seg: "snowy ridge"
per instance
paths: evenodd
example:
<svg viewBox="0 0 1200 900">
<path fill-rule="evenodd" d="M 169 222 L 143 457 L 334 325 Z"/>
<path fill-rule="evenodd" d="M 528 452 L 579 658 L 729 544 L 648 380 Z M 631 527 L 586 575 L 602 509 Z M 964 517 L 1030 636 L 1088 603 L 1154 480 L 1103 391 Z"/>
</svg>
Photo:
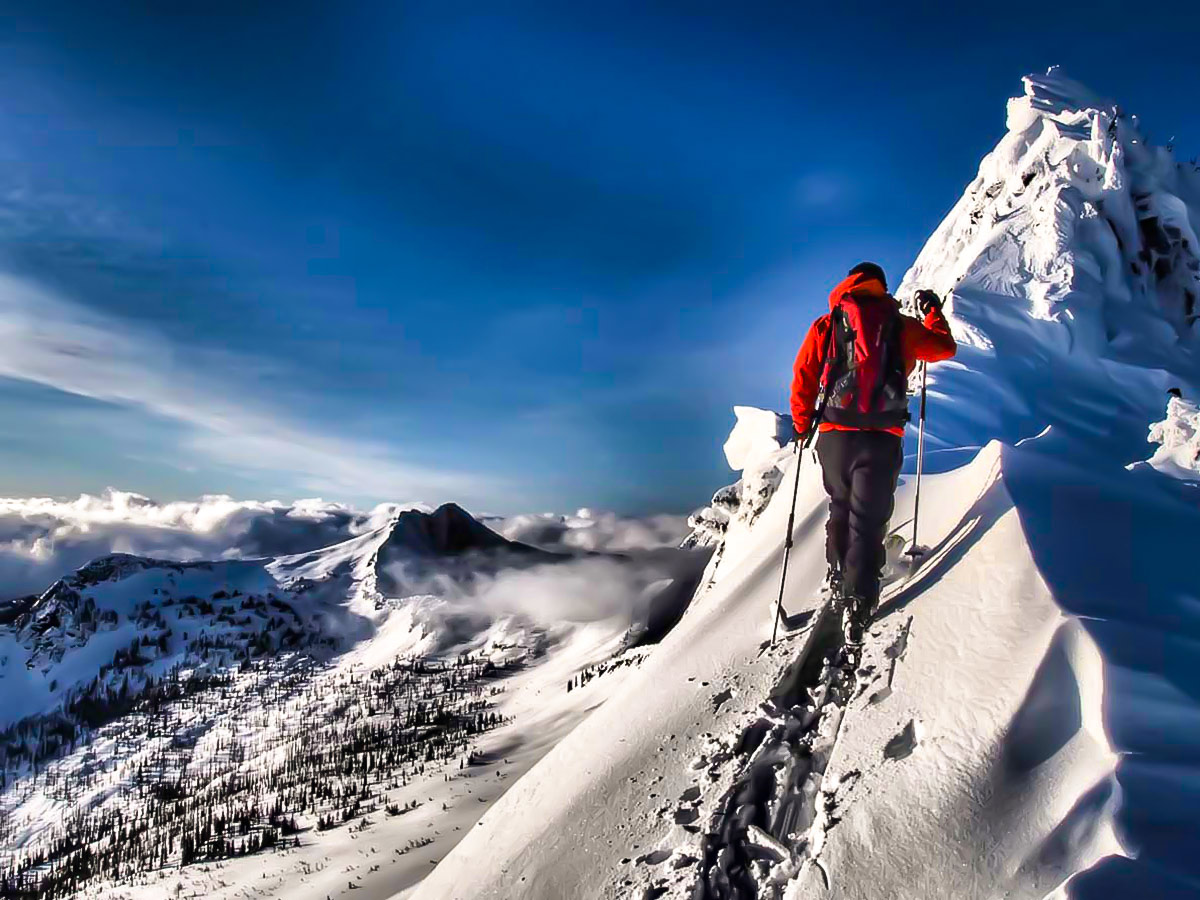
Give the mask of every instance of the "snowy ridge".
<svg viewBox="0 0 1200 900">
<path fill-rule="evenodd" d="M 794 741 L 806 727 L 805 666 L 819 638 L 823 487 L 811 459 L 802 472 L 800 510 L 786 636 L 774 650 L 765 646 L 781 557 L 778 535 L 787 521 L 787 492 L 779 492 L 752 527 L 732 525 L 713 583 L 637 674 L 510 791 L 450 857 L 459 864 L 436 868 L 415 897 L 825 897 L 827 879 L 848 897 L 988 896 L 999 887 L 1015 896 L 1043 896 L 1076 870 L 1122 848 L 1108 822 L 1115 791 L 1110 775 L 1115 759 L 1100 724 L 1100 681 L 1095 653 L 1064 618 L 1038 576 L 1017 515 L 999 480 L 1003 451 L 993 444 L 966 467 L 925 482 L 932 510 L 927 532 L 938 541 L 926 570 L 903 588 L 889 592 L 866 659 L 879 681 L 853 702 L 835 749 L 819 741 L 812 756 Z M 896 663 L 891 696 L 876 704 L 896 648 L 907 629 L 909 646 Z M 908 731 L 917 744 L 901 762 L 885 752 Z M 979 848 L 1002 833 L 1012 835 L 1007 853 L 979 854 Z M 1053 703 L 1032 687 L 1041 669 L 1048 673 Z M 998 799 L 996 805 L 962 803 L 984 789 Z M 1075 832 L 1070 846 L 1054 852 L 1062 828 Z M 1053 719 L 1073 707 L 1081 711 L 1043 734 Z M 877 835 L 847 850 L 837 838 Z M 913 804 L 939 814 L 913 820 Z M 907 484 L 899 504 L 912 503 Z"/>
<path fill-rule="evenodd" d="M 1200 385 L 1194 352 L 1200 210 L 1197 173 L 1164 149 L 1146 146 L 1134 119 L 1055 72 L 1026 79 L 1024 95 L 1009 102 L 1009 131 L 903 279 L 901 298 L 924 286 L 945 293 L 961 353 L 930 370 L 930 442 L 922 499 L 921 542 L 932 550 L 910 579 L 888 586 L 867 645 L 868 685 L 850 702 L 835 743 L 813 715 L 821 646 L 824 497 L 816 464 L 770 444 L 780 424 L 770 413 L 739 417 L 739 430 L 758 418 L 756 471 L 788 485 L 796 463 L 803 465 L 786 605 L 787 634 L 773 650 L 769 639 L 790 491 L 764 491 L 765 508 L 743 507 L 745 479 L 695 519 L 695 541 L 718 546 L 706 581 L 683 620 L 627 683 L 527 774 L 411 895 L 417 898 L 854 898 L 1195 896 L 1200 884 L 1194 852 L 1200 828 L 1190 797 L 1200 778 L 1200 623 L 1189 565 L 1162 559 L 1200 527 L 1190 486 L 1131 463 L 1146 456 L 1146 434 L 1171 386 L 1193 399 Z M 892 527 L 907 528 L 913 484 L 904 477 Z"/>
<path fill-rule="evenodd" d="M 1025 79 L 1025 95 L 1009 101 L 1009 132 L 919 256 L 900 289 L 902 295 L 925 284 L 948 292 L 955 333 L 978 339 L 954 361 L 931 369 L 933 467 L 954 466 L 968 446 L 996 438 L 1009 443 L 1003 473 L 1041 574 L 1061 610 L 1077 619 L 1102 660 L 1104 728 L 1120 757 L 1114 772 L 1122 803 L 1113 816 L 1123 846 L 1138 862 L 1109 859 L 1072 879 L 1066 896 L 1103 897 L 1131 890 L 1138 895 L 1189 896 L 1200 888 L 1200 874 L 1189 850 L 1200 829 L 1178 793 L 1196 781 L 1200 620 L 1190 577 L 1172 558 L 1200 525 L 1190 485 L 1144 466 L 1147 433 L 1165 445 L 1152 458 L 1160 472 L 1186 453 L 1186 406 L 1200 396 L 1196 304 L 1200 294 L 1200 170 L 1146 141 L 1137 119 L 1053 70 Z M 1168 389 L 1183 395 L 1168 401 L 1168 421 L 1158 426 Z"/>
</svg>

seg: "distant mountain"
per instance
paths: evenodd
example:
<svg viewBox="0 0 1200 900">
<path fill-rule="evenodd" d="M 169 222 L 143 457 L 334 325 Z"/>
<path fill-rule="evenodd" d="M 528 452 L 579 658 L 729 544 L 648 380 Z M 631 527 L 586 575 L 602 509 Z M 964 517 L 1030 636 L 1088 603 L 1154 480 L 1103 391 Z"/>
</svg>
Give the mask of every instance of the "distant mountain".
<svg viewBox="0 0 1200 900">
<path fill-rule="evenodd" d="M 391 532 L 384 546 L 387 553 L 410 554 L 436 558 L 473 553 L 491 554 L 512 553 L 548 560 L 555 555 L 515 541 L 508 540 L 481 523 L 457 504 L 447 502 L 429 514 L 413 510 L 400 513 L 391 527 Z"/>
<path fill-rule="evenodd" d="M 41 596 L 8 603 L 0 611 L 0 687 L 14 698 L 0 715 L 0 725 L 55 708 L 89 683 L 128 683 L 133 689 L 181 665 L 218 668 L 249 658 L 302 649 L 327 653 L 369 636 L 386 615 L 386 605 L 413 596 L 436 594 L 508 567 L 554 562 L 566 557 L 502 538 L 455 504 L 446 504 L 431 513 L 407 510 L 379 529 L 322 549 L 297 555 L 265 559 L 179 562 L 116 553 L 99 558 L 51 585 Z"/>
<path fill-rule="evenodd" d="M 504 538 L 481 523 L 456 504 L 448 503 L 428 514 L 417 511 L 402 512 L 390 527 L 389 533 L 377 550 L 374 564 L 379 577 L 378 589 L 386 594 L 408 591 L 414 582 L 437 576 L 447 577 L 458 582 L 470 582 L 481 574 L 493 574 L 500 569 L 560 561 L 568 557 Z"/>
</svg>

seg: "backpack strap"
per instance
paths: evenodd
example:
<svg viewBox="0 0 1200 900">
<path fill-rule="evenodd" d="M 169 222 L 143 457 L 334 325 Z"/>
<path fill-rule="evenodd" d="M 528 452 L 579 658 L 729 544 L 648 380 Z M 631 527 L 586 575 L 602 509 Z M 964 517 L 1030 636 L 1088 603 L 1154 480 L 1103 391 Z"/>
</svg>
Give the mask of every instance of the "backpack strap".
<svg viewBox="0 0 1200 900">
<path fill-rule="evenodd" d="M 888 381 L 892 368 L 898 364 L 902 366 L 902 355 L 898 346 L 901 326 L 900 313 L 898 308 L 893 311 L 880 335 L 880 347 L 881 361 L 878 379 L 872 391 L 872 405 L 876 404 L 888 385 Z"/>
<path fill-rule="evenodd" d="M 847 331 L 847 324 L 845 312 L 840 301 L 838 305 L 833 308 L 829 315 L 829 332 L 824 355 L 824 369 L 822 377 L 822 387 L 826 388 L 833 382 L 835 364 L 843 361 L 844 357 L 839 354 L 839 345 L 845 341 L 839 341 L 839 332 Z"/>
<path fill-rule="evenodd" d="M 814 416 L 812 420 L 814 429 L 823 420 L 826 407 L 833 381 L 832 372 L 834 364 L 837 360 L 835 356 L 837 348 L 837 333 L 840 326 L 839 322 L 844 325 L 845 316 L 840 299 L 829 314 L 829 333 L 824 354 L 822 375 L 820 381 L 820 395 Z"/>
</svg>

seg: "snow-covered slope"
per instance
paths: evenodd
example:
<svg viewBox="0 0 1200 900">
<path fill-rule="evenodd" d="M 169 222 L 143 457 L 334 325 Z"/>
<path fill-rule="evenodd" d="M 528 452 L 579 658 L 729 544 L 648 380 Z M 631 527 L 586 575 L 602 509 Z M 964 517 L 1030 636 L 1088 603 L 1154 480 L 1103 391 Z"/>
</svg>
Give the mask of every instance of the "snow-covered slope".
<svg viewBox="0 0 1200 900">
<path fill-rule="evenodd" d="M 427 853 L 443 853 L 510 779 L 524 771 L 645 658 L 638 646 L 667 632 L 691 594 L 705 556 L 661 551 L 650 557 L 551 552 L 501 537 L 452 503 L 432 512 L 400 511 L 371 531 L 311 552 L 263 559 L 183 562 L 112 553 L 92 561 L 42 593 L 0 606 L 0 893 L 19 880 L 27 893 L 59 898 L 86 889 L 95 895 L 162 897 L 165 892 L 231 897 L 262 886 L 269 870 L 291 895 L 323 896 L 348 884 L 388 894 L 394 885 L 416 882 L 429 868 Z M 354 841 L 368 836 L 387 843 L 387 859 L 360 860 Z"/>
<path fill-rule="evenodd" d="M 807 690 L 817 684 L 826 628 L 817 590 L 823 568 L 824 497 L 816 463 L 803 461 L 784 638 L 768 645 L 796 458 L 775 439 L 782 422 L 769 415 L 740 414 L 730 461 L 747 469 L 697 520 L 697 542 L 718 544 L 707 580 L 680 624 L 617 692 L 517 783 L 411 895 L 417 898 L 901 898 L 1191 897 L 1200 892 L 1200 817 L 1195 812 L 1200 773 L 1200 600 L 1185 549 L 1200 532 L 1200 515 L 1190 485 L 1133 462 L 1147 456 L 1146 436 L 1172 386 L 1193 400 L 1200 385 L 1194 352 L 1200 200 L 1196 170 L 1144 142 L 1133 119 L 1054 72 L 1026 79 L 1024 95 L 1009 102 L 1009 131 L 920 255 L 898 294 L 929 286 L 946 294 L 961 354 L 931 369 L 929 472 L 922 485 L 921 542 L 932 549 L 915 573 L 888 586 L 868 644 L 872 681 L 852 701 L 837 733 L 812 711 Z M 910 528 L 913 481 L 906 475 L 899 490 L 895 528 Z"/>
</svg>

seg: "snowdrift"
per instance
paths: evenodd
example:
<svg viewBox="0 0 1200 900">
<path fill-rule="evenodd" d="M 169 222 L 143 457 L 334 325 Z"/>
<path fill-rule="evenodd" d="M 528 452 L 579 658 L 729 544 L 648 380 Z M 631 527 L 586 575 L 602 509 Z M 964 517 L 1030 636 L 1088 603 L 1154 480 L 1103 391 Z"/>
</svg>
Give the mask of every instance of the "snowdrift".
<svg viewBox="0 0 1200 900">
<path fill-rule="evenodd" d="M 904 299 L 923 286 L 948 294 L 952 325 L 963 346 L 957 359 L 931 368 L 929 473 L 923 484 L 921 536 L 932 550 L 916 571 L 888 586 L 867 645 L 872 682 L 853 699 L 837 733 L 820 733 L 805 703 L 827 621 L 817 594 L 823 566 L 824 497 L 816 464 L 779 445 L 780 417 L 744 410 L 726 451 L 743 476 L 695 518 L 693 541 L 718 548 L 690 610 L 639 671 L 513 787 L 413 893 L 416 898 L 843 898 L 1195 896 L 1200 889 L 1200 819 L 1195 812 L 1200 784 L 1200 611 L 1192 565 L 1178 552 L 1200 532 L 1193 486 L 1134 462 L 1146 456 L 1146 434 L 1171 386 L 1193 400 L 1200 385 L 1194 352 L 1200 271 L 1195 230 L 1200 214 L 1197 171 L 1143 141 L 1134 118 L 1053 72 L 1025 79 L 1025 92 L 1009 103 L 1007 134 L 919 256 L 897 293 Z M 795 465 L 803 465 L 783 639 L 769 646 L 790 489 Z M 898 489 L 896 529 L 912 509 L 911 478 Z"/>
<path fill-rule="evenodd" d="M 1150 426 L 1148 441 L 1161 445 L 1148 461 L 1149 465 L 1158 471 L 1189 482 L 1200 482 L 1200 410 L 1195 403 L 1172 395 L 1168 401 L 1165 419 Z"/>
</svg>

